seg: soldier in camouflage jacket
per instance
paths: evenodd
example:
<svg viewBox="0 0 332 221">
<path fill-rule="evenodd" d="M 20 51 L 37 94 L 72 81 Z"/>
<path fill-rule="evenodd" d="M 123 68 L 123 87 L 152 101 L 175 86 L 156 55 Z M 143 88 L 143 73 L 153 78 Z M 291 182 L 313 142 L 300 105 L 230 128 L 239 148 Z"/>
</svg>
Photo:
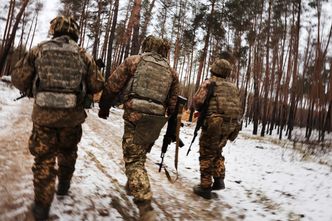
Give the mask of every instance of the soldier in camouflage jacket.
<svg viewBox="0 0 332 221">
<path fill-rule="evenodd" d="M 70 17 L 59 16 L 51 21 L 50 30 L 50 34 L 54 36 L 51 40 L 43 42 L 33 48 L 16 64 L 12 74 L 12 82 L 21 92 L 25 93 L 30 97 L 34 97 L 34 104 L 32 114 L 33 128 L 29 143 L 29 150 L 34 157 L 34 164 L 32 168 L 35 198 L 33 208 L 33 212 L 36 220 L 43 220 L 47 219 L 55 190 L 55 180 L 57 174 L 58 176 L 58 184 L 57 195 L 66 195 L 70 186 L 70 182 L 75 168 L 75 164 L 77 156 L 77 147 L 82 135 L 82 129 L 81 125 L 87 116 L 85 112 L 83 103 L 86 96 L 91 95 L 102 90 L 104 84 L 104 80 L 95 63 L 91 56 L 87 54 L 84 50 L 77 45 L 79 27 L 75 21 Z M 58 170 L 55 169 L 55 163 L 57 159 L 58 165 Z"/>
<path fill-rule="evenodd" d="M 122 144 L 123 154 L 128 181 L 126 186 L 128 193 L 134 196 L 134 201 L 139 208 L 141 220 L 155 220 L 155 214 L 151 204 L 152 195 L 148 176 L 144 165 L 146 160 L 146 155 L 150 150 L 167 120 L 166 116 L 170 116 L 175 108 L 179 87 L 177 73 L 171 68 L 166 59 L 169 49 L 168 41 L 151 36 L 148 36 L 143 42 L 142 47 L 143 54 L 128 57 L 110 76 L 107 80 L 99 105 L 100 105 L 99 117 L 106 119 L 109 115 L 109 109 L 117 98 L 121 93 L 121 101 L 124 105 L 124 111 L 123 118 L 125 121 L 125 126 Z"/>
<path fill-rule="evenodd" d="M 227 78 L 231 72 L 231 65 L 227 58 L 230 58 L 230 54 L 223 52 L 221 59 L 217 59 L 212 65 L 210 70 L 212 75 L 211 78 L 204 81 L 194 96 L 193 100 L 195 108 L 198 110 L 203 105 L 206 98 L 209 86 L 213 83 L 215 85 L 213 94 L 208 105 L 207 116 L 202 127 L 202 130 L 199 143 L 200 147 L 199 151 L 200 155 L 199 161 L 200 165 L 201 180 L 200 185 L 196 185 L 193 192 L 205 198 L 210 199 L 212 190 L 219 190 L 225 188 L 224 183 L 225 171 L 224 158 L 222 155 L 222 150 L 228 140 L 234 140 L 238 134 L 241 125 L 242 111 L 239 92 L 235 84 L 231 83 Z M 212 177 L 214 178 L 214 182 L 212 184 Z"/>
</svg>

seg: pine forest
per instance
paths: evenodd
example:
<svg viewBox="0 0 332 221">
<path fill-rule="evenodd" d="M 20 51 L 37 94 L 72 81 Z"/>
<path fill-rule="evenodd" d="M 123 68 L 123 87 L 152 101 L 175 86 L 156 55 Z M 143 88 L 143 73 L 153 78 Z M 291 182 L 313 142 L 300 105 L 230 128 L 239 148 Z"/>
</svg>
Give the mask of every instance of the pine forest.
<svg viewBox="0 0 332 221">
<path fill-rule="evenodd" d="M 326 13 L 327 8 L 331 8 L 331 0 L 207 0 L 194 1 L 184 0 L 131 0 L 127 1 L 111 0 L 62 0 L 57 14 L 74 16 L 80 26 L 79 44 L 93 55 L 95 59 L 102 59 L 106 65 L 102 70 L 105 77 L 109 76 L 126 57 L 140 53 L 140 47 L 144 38 L 151 34 L 167 39 L 171 44 L 171 50 L 168 58 L 171 65 L 177 72 L 181 85 L 180 91 L 181 95 L 188 98 L 187 108 L 190 113 L 189 120 L 193 118 L 192 97 L 202 81 L 210 75 L 209 67 L 222 51 L 230 51 L 233 55 L 233 69 L 231 78 L 240 90 L 244 112 L 243 127 L 250 123 L 254 124 L 252 133 L 265 137 L 274 131 L 278 133 L 279 138 L 324 145 L 327 135 L 332 129 L 332 52 L 331 48 L 332 22 L 331 14 Z M 0 2 L 0 23 L 2 27 L 0 35 L 0 76 L 10 75 L 14 63 L 36 44 L 37 27 L 42 21 L 40 13 L 46 3 L 36 0 L 9 0 Z M 303 128 L 305 133 L 302 138 L 294 135 L 294 128 Z"/>
</svg>

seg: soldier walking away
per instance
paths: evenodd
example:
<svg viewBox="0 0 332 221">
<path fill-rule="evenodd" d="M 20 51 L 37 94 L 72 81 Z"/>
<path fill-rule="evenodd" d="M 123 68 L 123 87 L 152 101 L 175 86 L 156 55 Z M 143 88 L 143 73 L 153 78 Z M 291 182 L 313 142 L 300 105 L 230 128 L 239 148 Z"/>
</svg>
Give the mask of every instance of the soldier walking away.
<svg viewBox="0 0 332 221">
<path fill-rule="evenodd" d="M 200 172 L 201 180 L 199 185 L 194 186 L 193 190 L 195 194 L 210 200 L 212 196 L 211 191 L 216 190 L 220 190 L 225 188 L 224 180 L 225 176 L 225 171 L 224 158 L 222 155 L 222 150 L 228 140 L 233 141 L 237 136 L 241 127 L 242 109 L 240 100 L 239 91 L 236 86 L 227 79 L 230 75 L 232 69 L 230 61 L 232 56 L 227 52 L 222 52 L 221 57 L 212 64 L 210 71 L 212 76 L 208 79 L 204 81 L 194 96 L 194 105 L 197 110 L 201 109 L 203 104 L 206 99 L 210 99 L 208 103 L 205 102 L 207 106 L 207 112 L 205 120 L 203 124 L 199 144 L 199 151 L 200 155 L 199 159 L 200 165 Z M 214 87 L 214 92 L 210 98 L 206 98 L 210 87 Z M 214 183 L 212 180 L 213 176 Z"/>
<path fill-rule="evenodd" d="M 124 134 L 122 140 L 123 157 L 125 164 L 125 171 L 127 178 L 126 191 L 134 197 L 134 202 L 138 207 L 140 215 L 140 220 L 148 221 L 155 220 L 156 215 L 151 204 L 152 194 L 149 180 L 147 172 L 145 168 L 146 155 L 151 149 L 167 119 L 174 111 L 176 104 L 179 87 L 177 73 L 170 66 L 166 58 L 170 48 L 169 43 L 165 40 L 153 36 L 149 36 L 142 42 L 142 50 L 143 54 L 130 56 L 113 72 L 107 80 L 99 105 L 100 106 L 99 117 L 106 119 L 109 115 L 109 110 L 116 97 L 121 93 L 123 97 L 121 98 L 124 105 Z"/>
<path fill-rule="evenodd" d="M 50 22 L 50 32 L 52 39 L 39 44 L 26 54 L 15 66 L 12 76 L 12 83 L 22 92 L 35 99 L 32 114 L 33 127 L 29 142 L 29 149 L 34 158 L 34 163 L 32 168 L 33 176 L 34 192 L 35 196 L 32 210 L 36 220 L 43 220 L 47 219 L 55 191 L 55 183 L 56 175 L 58 175 L 58 180 L 57 195 L 67 195 L 70 187 L 70 182 L 74 172 L 77 155 L 78 144 L 82 135 L 82 129 L 81 125 L 87 116 L 84 110 L 84 100 L 88 97 L 97 92 L 102 90 L 104 84 L 104 80 L 95 63 L 92 57 L 77 45 L 79 34 L 79 27 L 72 17 L 58 16 Z M 58 170 L 55 169 L 56 159 L 58 163 Z"/>
</svg>

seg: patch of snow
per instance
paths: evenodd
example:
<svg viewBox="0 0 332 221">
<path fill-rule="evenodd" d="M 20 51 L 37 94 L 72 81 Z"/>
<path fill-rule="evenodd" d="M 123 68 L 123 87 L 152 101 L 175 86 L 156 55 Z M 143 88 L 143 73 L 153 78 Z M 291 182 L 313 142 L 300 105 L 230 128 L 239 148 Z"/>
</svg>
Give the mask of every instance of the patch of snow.
<svg viewBox="0 0 332 221">
<path fill-rule="evenodd" d="M 157 211 L 159 220 L 250 220 L 313 220 L 328 221 L 332 220 L 332 191 L 331 156 L 330 151 L 322 156 L 308 157 L 301 152 L 293 148 L 293 142 L 285 140 L 279 141 L 277 134 L 263 137 L 252 135 L 252 124 L 243 129 L 235 142 L 229 142 L 223 151 L 225 158 L 226 167 L 225 190 L 217 191 L 218 198 L 208 201 L 197 196 L 192 193 L 192 187 L 200 181 L 198 144 L 199 140 L 199 134 L 194 143 L 190 155 L 186 156 L 187 150 L 190 144 L 195 125 L 187 122 L 181 130 L 181 138 L 186 146 L 179 149 L 179 180 L 173 184 L 169 183 L 163 173 L 158 173 L 158 165 L 154 164 L 160 162 L 160 154 L 165 127 L 148 156 L 146 164 L 154 197 L 153 205 Z M 138 216 L 138 211 L 131 196 L 127 196 L 124 188 L 126 179 L 121 147 L 123 130 L 122 109 L 112 108 L 108 119 L 104 120 L 97 117 L 98 107 L 88 110 L 88 119 L 83 125 L 83 136 L 79 145 L 78 158 L 69 197 L 55 197 L 51 207 L 50 220 L 135 220 Z M 24 98 L 14 103 L 13 99 L 19 95 L 18 91 L 1 82 L 0 83 L 0 136 L 7 136 L 12 129 L 6 127 L 17 115 L 24 114 L 26 121 L 30 121 L 30 113 L 20 111 L 28 105 L 31 112 L 32 100 Z M 21 197 L 27 202 L 16 208 L 6 210 L 5 214 L 0 215 L 0 220 L 17 220 L 18 215 L 27 212 L 27 204 L 32 202 L 31 194 L 33 190 L 31 171 L 23 178 L 31 180 L 24 185 L 24 191 L 17 189 L 17 198 Z M 170 144 L 163 163 L 174 177 L 174 158 L 175 144 Z M 0 163 L 5 166 L 0 170 L 8 170 L 17 163 L 14 158 L 10 158 L 5 155 L 0 155 Z M 10 189 L 1 178 L 0 185 Z M 27 162 L 21 162 L 21 169 Z M 23 188 L 21 184 L 15 188 Z"/>
</svg>

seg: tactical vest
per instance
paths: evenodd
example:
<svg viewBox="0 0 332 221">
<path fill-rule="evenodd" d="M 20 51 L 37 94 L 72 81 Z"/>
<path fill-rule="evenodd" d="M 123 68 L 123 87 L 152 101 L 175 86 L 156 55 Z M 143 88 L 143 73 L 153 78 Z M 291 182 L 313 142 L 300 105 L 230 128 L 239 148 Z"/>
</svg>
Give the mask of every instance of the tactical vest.
<svg viewBox="0 0 332 221">
<path fill-rule="evenodd" d="M 128 83 L 124 93 L 124 101 L 131 99 L 132 105 L 132 109 L 144 113 L 158 115 L 164 115 L 166 110 L 165 103 L 168 97 L 169 92 L 172 81 L 171 69 L 166 59 L 157 54 L 153 53 L 146 53 L 142 55 L 141 60 L 138 65 L 135 73 Z"/>
<path fill-rule="evenodd" d="M 81 104 L 86 92 L 84 80 L 84 76 L 86 72 L 86 66 L 80 55 L 79 48 L 76 43 L 63 36 L 64 37 L 57 38 L 40 45 L 40 50 L 35 62 L 36 76 L 34 86 L 34 95 L 36 104 L 41 107 L 52 108 L 73 108 Z"/>
<path fill-rule="evenodd" d="M 232 83 L 223 78 L 213 76 L 210 81 L 214 81 L 216 84 L 214 93 L 210 101 L 208 109 L 208 115 L 215 114 L 220 114 L 225 120 L 226 121 L 233 121 L 239 120 L 242 116 L 242 108 L 238 90 L 236 86 Z"/>
</svg>

